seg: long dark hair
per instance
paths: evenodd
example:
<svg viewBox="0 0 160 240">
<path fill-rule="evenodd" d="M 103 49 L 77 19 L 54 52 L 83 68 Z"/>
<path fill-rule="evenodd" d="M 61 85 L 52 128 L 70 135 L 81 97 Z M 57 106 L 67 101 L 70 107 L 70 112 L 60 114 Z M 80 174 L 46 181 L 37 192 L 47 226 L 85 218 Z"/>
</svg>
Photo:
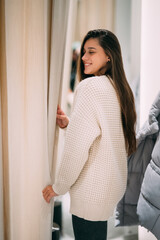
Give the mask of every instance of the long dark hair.
<svg viewBox="0 0 160 240">
<path fill-rule="evenodd" d="M 91 38 L 99 40 L 99 45 L 103 48 L 106 55 L 110 58 L 110 62 L 107 63 L 107 67 L 106 76 L 112 79 L 114 88 L 115 88 L 120 103 L 121 111 L 121 117 L 123 128 L 124 135 L 125 139 L 126 150 L 128 154 L 128 156 L 132 154 L 136 149 L 135 125 L 136 121 L 136 113 L 135 108 L 134 97 L 131 89 L 127 81 L 124 70 L 122 58 L 121 49 L 119 42 L 116 36 L 111 32 L 107 30 L 103 29 L 98 29 L 96 30 L 92 30 L 88 32 L 83 41 L 81 47 L 78 64 L 78 77 L 80 81 L 84 79 L 94 75 L 86 75 L 84 72 L 84 65 L 82 59 L 83 54 L 84 46 L 87 40 Z"/>
</svg>

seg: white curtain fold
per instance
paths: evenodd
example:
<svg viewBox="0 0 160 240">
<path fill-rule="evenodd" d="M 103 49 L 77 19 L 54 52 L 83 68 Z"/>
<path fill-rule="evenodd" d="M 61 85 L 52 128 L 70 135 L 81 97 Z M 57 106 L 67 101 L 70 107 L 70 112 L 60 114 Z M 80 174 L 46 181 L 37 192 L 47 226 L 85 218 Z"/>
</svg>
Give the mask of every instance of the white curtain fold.
<svg viewBox="0 0 160 240">
<path fill-rule="evenodd" d="M 51 37 L 53 44 L 51 47 L 51 60 L 50 64 L 51 68 L 50 70 L 49 87 L 48 110 L 48 132 L 49 154 L 51 174 L 51 179 L 52 185 L 54 182 L 55 174 L 57 162 L 60 161 L 63 148 L 64 131 L 59 131 L 58 127 L 55 128 L 56 116 L 57 103 L 66 111 L 67 94 L 69 86 L 71 65 L 72 53 L 72 44 L 74 37 L 75 29 L 76 25 L 77 7 L 78 0 L 68 0 L 66 1 L 62 0 L 54 1 L 53 12 L 53 16 L 52 37 Z"/>
<path fill-rule="evenodd" d="M 41 192 L 46 182 L 50 182 L 49 169 L 47 162 L 47 116 L 47 82 L 48 76 L 45 68 L 47 43 L 45 38 L 47 30 L 44 24 L 48 12 L 44 12 L 45 1 L 16 1 L 5 1 L 5 27 L 6 49 L 6 79 L 1 79 L 5 82 L 7 90 L 8 136 L 8 176 L 4 176 L 4 184 L 8 182 L 8 192 L 5 193 L 5 204 L 7 198 L 9 201 L 5 205 L 7 218 L 5 220 L 5 239 L 43 239 L 45 238 L 50 239 L 51 233 L 51 205 L 47 205 L 43 200 Z M 7 161 L 4 157 L 3 162 Z"/>
<path fill-rule="evenodd" d="M 4 1 L 0 1 L 0 53 L 1 51 L 0 58 L 0 99 L 1 97 L 0 104 L 1 102 L 0 109 L 1 126 L 0 135 L 1 144 L 0 147 L 0 168 L 1 166 L 0 173 L 1 180 L 0 185 L 1 190 L 0 195 L 0 213 L 1 211 L 0 220 L 0 236 L 2 240 L 7 239 L 6 234 L 5 228 L 4 227 L 7 223 L 8 219 L 9 219 L 7 211 L 8 203 L 8 197 L 7 199 L 8 193 L 8 133 L 8 125 L 7 108 L 8 104 L 7 103 L 7 98 L 6 77 L 6 54 L 5 23 L 5 8 Z M 3 181 L 6 177 L 7 181 Z M 5 161 L 2 160 L 5 159 Z"/>
<path fill-rule="evenodd" d="M 64 62 L 65 49 L 68 36 L 67 34 L 69 10 L 73 0 L 52 0 L 11 0 L 0 0 L 0 48 L 1 52 L 0 59 L 1 108 L 1 116 L 2 122 L 0 140 L 0 146 L 2 158 L 0 154 L 0 181 L 1 179 L 0 187 L 1 199 L 5 199 L 0 204 L 0 239 L 3 239 L 3 231 L 5 240 L 38 240 L 51 239 L 51 233 L 53 204 L 47 204 L 42 197 L 42 189 L 53 181 L 56 162 L 57 142 L 58 133 L 56 131 L 56 112 L 57 104 L 60 99 L 62 85 Z M 71 48 L 71 44 L 66 47 Z"/>
<path fill-rule="evenodd" d="M 3 203 L 3 171 L 2 156 L 2 133 L 1 128 L 2 130 L 1 117 L 1 89 L 0 90 L 0 239 L 3 240 L 4 240 L 4 229 L 3 216 L 4 218 L 3 213 L 3 206 L 4 208 Z M 1 85 L 0 87 L 1 88 Z"/>
<path fill-rule="evenodd" d="M 75 40 L 77 40 L 82 41 L 87 32 L 90 30 L 101 28 L 104 28 L 109 30 L 114 31 L 114 19 L 115 11 L 114 13 L 115 7 L 115 0 L 81 0 L 79 1 L 78 2 L 78 13 L 77 20 L 76 24 L 77 28 L 75 35 Z"/>
<path fill-rule="evenodd" d="M 57 106 L 59 99 L 62 83 L 62 79 L 64 63 L 64 56 L 66 37 L 67 20 L 68 16 L 69 4 L 69 0 L 66 1 L 62 0 L 54 0 L 53 3 L 51 34 L 51 43 L 52 41 L 50 52 L 50 65 L 49 80 L 48 103 L 48 152 L 49 160 L 50 174 L 52 181 L 52 185 L 54 180 L 56 160 L 57 156 L 58 139 L 59 131 L 57 126 L 56 128 L 56 114 Z"/>
</svg>

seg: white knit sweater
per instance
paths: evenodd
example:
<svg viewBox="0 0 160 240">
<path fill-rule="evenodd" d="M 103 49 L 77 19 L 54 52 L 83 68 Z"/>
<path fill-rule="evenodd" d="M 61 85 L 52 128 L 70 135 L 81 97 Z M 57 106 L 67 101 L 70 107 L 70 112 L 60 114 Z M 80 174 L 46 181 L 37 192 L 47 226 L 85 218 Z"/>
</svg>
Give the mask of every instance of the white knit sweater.
<svg viewBox="0 0 160 240">
<path fill-rule="evenodd" d="M 110 81 L 105 75 L 97 77 L 90 77 L 80 82 L 76 89 L 74 98 L 73 109 L 68 127 L 67 127 L 64 150 L 63 156 L 56 178 L 53 188 L 56 193 L 60 195 L 65 194 L 68 190 L 70 193 L 71 201 L 70 212 L 75 215 L 82 218 L 93 221 L 102 221 L 106 220 L 113 214 L 115 206 L 122 197 L 125 191 L 127 178 L 127 161 L 124 138 L 121 120 L 120 107 L 115 90 Z"/>
</svg>

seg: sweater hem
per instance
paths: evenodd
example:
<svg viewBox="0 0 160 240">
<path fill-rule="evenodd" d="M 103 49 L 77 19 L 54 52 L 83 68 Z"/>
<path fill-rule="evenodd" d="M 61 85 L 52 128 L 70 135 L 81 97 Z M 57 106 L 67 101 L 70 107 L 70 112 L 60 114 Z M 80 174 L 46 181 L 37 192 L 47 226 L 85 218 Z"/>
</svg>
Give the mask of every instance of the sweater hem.
<svg viewBox="0 0 160 240">
<path fill-rule="evenodd" d="M 114 210 L 116 206 L 110 205 L 106 203 L 105 204 L 99 203 L 93 203 L 85 201 L 79 200 L 80 199 L 75 199 L 71 197 L 70 212 L 70 213 L 86 220 L 93 221 L 105 221 L 109 219 L 114 214 Z"/>
</svg>

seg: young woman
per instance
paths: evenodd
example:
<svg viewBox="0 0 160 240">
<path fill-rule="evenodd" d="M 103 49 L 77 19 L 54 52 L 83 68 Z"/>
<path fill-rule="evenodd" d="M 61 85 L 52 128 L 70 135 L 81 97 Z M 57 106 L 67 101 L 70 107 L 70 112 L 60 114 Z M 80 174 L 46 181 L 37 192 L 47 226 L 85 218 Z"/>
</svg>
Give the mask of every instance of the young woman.
<svg viewBox="0 0 160 240">
<path fill-rule="evenodd" d="M 125 191 L 127 178 L 127 156 L 134 152 L 136 148 L 135 129 L 136 115 L 133 95 L 125 76 L 122 59 L 120 46 L 117 38 L 112 32 L 101 29 L 89 31 L 82 42 L 78 68 L 78 74 L 80 82 L 76 89 L 74 98 L 73 109 L 70 121 L 60 107 L 58 107 L 57 114 L 57 124 L 62 128 L 67 127 L 63 157 L 55 182 L 53 186 L 47 186 L 43 191 L 44 199 L 49 203 L 52 197 L 64 194 L 69 190 L 71 199 L 70 211 L 72 215 L 73 227 L 76 240 L 106 240 L 107 234 L 107 221 L 112 215 L 116 205 L 122 197 Z"/>
</svg>

